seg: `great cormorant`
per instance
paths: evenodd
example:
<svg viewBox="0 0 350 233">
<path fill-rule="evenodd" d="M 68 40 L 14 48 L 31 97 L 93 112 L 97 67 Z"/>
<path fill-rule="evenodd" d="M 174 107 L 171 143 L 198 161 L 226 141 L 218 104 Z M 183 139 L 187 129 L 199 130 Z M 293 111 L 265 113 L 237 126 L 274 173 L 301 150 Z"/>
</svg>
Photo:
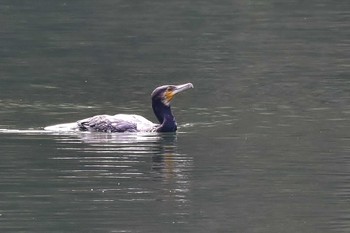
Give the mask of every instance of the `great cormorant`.
<svg viewBox="0 0 350 233">
<path fill-rule="evenodd" d="M 176 85 L 166 85 L 158 87 L 151 93 L 152 103 L 152 107 L 155 115 L 159 122 L 159 124 L 155 124 L 143 117 L 138 115 L 121 114 L 111 115 L 98 115 L 71 123 L 60 124 L 46 127 L 43 129 L 51 131 L 69 131 L 76 130 L 81 131 L 104 132 L 175 132 L 178 128 L 170 107 L 170 104 L 175 94 L 194 87 L 192 83 L 186 83 L 188 84 Z"/>
</svg>

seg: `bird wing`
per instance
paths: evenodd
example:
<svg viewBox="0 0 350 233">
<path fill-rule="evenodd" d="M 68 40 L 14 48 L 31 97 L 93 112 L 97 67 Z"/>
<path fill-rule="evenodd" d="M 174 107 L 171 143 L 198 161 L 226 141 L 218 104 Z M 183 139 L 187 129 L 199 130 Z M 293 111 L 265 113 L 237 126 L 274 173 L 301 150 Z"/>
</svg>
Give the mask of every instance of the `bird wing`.
<svg viewBox="0 0 350 233">
<path fill-rule="evenodd" d="M 78 125 L 80 130 L 86 131 L 103 132 L 137 132 L 137 124 L 129 121 L 114 117 L 109 115 L 98 115 L 96 116 L 95 116 L 78 121 L 77 122 Z"/>
<path fill-rule="evenodd" d="M 126 121 L 134 123 L 137 125 L 137 131 L 142 132 L 152 132 L 159 125 L 154 123 L 150 121 L 144 117 L 139 115 L 131 114 L 118 114 L 111 116 L 113 119 L 117 119 Z"/>
</svg>

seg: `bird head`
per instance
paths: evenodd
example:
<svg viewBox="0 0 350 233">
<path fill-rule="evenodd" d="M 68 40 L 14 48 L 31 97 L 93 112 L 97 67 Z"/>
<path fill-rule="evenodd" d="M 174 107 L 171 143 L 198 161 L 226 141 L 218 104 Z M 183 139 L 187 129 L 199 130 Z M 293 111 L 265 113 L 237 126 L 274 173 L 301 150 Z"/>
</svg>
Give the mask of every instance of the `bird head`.
<svg viewBox="0 0 350 233">
<path fill-rule="evenodd" d="M 185 83 L 187 84 L 175 85 L 166 85 L 158 87 L 152 92 L 151 96 L 153 101 L 160 100 L 164 105 L 169 106 L 173 98 L 176 94 L 186 90 L 194 87 L 192 83 Z"/>
</svg>

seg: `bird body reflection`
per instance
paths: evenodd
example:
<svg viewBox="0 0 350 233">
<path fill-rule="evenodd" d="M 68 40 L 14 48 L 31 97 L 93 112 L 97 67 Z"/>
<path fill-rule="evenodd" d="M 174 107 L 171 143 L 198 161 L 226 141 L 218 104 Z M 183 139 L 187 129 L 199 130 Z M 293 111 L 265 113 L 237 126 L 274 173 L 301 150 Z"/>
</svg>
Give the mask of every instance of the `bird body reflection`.
<svg viewBox="0 0 350 233">
<path fill-rule="evenodd" d="M 186 221 L 180 216 L 186 216 L 187 208 L 189 204 L 188 195 L 190 191 L 190 175 L 193 164 L 193 157 L 184 154 L 178 153 L 177 140 L 177 135 L 169 133 L 162 134 L 152 133 L 121 134 L 87 133 L 81 132 L 80 137 L 73 140 L 65 135 L 58 135 L 58 146 L 61 151 L 68 150 L 70 156 L 66 158 L 65 153 L 61 153 L 52 159 L 64 161 L 65 164 L 70 163 L 71 169 L 63 169 L 60 177 L 70 183 L 77 183 L 78 188 L 73 191 L 80 194 L 95 192 L 104 194 L 96 201 L 105 202 L 106 200 L 116 202 L 136 202 L 149 203 L 149 201 L 162 200 L 165 205 L 174 210 L 174 216 L 181 219 L 178 221 Z M 88 182 L 88 187 L 84 188 L 84 182 Z M 71 156 L 73 151 L 75 156 Z"/>
</svg>

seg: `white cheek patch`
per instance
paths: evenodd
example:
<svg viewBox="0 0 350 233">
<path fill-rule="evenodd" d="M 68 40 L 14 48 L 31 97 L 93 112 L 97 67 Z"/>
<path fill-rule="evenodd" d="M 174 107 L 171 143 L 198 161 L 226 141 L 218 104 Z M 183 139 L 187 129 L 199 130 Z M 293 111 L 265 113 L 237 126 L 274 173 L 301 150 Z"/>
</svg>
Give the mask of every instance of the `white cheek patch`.
<svg viewBox="0 0 350 233">
<path fill-rule="evenodd" d="M 171 105 L 170 104 L 170 101 L 164 96 L 162 99 L 162 103 L 166 105 L 167 106 Z"/>
</svg>

